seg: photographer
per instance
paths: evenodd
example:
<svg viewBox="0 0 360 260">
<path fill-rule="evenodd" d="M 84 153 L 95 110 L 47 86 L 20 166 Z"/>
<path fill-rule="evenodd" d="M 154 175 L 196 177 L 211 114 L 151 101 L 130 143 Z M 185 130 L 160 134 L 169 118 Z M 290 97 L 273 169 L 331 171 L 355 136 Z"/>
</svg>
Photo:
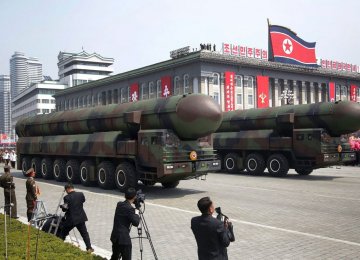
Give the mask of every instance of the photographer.
<svg viewBox="0 0 360 260">
<path fill-rule="evenodd" d="M 136 190 L 133 188 L 129 188 L 125 193 L 125 198 L 126 200 L 122 202 L 118 202 L 115 213 L 114 220 L 113 229 L 111 234 L 112 248 L 113 253 L 111 259 L 112 260 L 117 260 L 120 256 L 124 260 L 131 260 L 132 243 L 131 242 L 130 234 L 131 225 L 138 226 L 140 222 L 140 218 L 138 213 L 138 209 L 133 208 L 131 205 L 135 202 L 136 196 Z"/>
<path fill-rule="evenodd" d="M 215 212 L 215 208 L 213 203 L 209 197 L 204 197 L 198 201 L 197 205 L 202 214 L 201 216 L 196 217 L 192 218 L 191 223 L 191 228 L 194 234 L 198 247 L 198 260 L 228 260 L 227 252 L 227 248 L 231 242 L 235 241 L 232 224 L 226 220 L 223 222 L 211 216 Z"/>
<path fill-rule="evenodd" d="M 67 194 L 64 198 L 64 204 L 60 205 L 60 206 L 65 213 L 65 219 L 60 237 L 61 239 L 65 240 L 66 237 L 73 228 L 76 227 L 81 235 L 86 245 L 86 249 L 89 253 L 94 251 L 91 245 L 89 236 L 85 222 L 88 220 L 85 212 L 83 208 L 83 204 L 85 201 L 85 195 L 81 192 L 75 192 L 73 184 L 65 184 L 65 190 Z"/>
</svg>

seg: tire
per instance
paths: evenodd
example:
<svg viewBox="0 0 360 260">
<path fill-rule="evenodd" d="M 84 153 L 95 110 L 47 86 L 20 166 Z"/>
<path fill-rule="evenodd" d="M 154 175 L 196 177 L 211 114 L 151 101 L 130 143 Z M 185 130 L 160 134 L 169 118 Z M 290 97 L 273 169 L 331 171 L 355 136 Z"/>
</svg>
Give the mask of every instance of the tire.
<svg viewBox="0 0 360 260">
<path fill-rule="evenodd" d="M 41 162 L 41 173 L 43 178 L 46 179 L 53 179 L 53 163 L 51 159 L 49 158 L 43 158 Z"/>
<path fill-rule="evenodd" d="M 263 174 L 264 171 L 266 167 L 266 163 L 262 155 L 258 153 L 250 153 L 246 158 L 245 163 L 245 167 L 247 172 L 252 175 L 258 175 Z"/>
<path fill-rule="evenodd" d="M 95 167 L 94 163 L 90 160 L 86 160 L 82 162 L 80 166 L 80 180 L 82 185 L 87 186 L 94 186 L 96 182 L 95 180 L 91 180 L 91 176 L 90 175 L 91 169 L 94 169 Z"/>
<path fill-rule="evenodd" d="M 22 159 L 22 163 L 21 161 L 22 169 L 22 174 L 26 177 L 27 177 L 26 174 L 26 173 L 31 167 L 31 161 L 30 157 L 25 157 L 23 158 Z"/>
<path fill-rule="evenodd" d="M 224 157 L 223 164 L 224 169 L 229 173 L 235 173 L 240 171 L 239 167 L 238 166 L 238 162 L 240 158 L 236 153 L 229 153 Z"/>
<path fill-rule="evenodd" d="M 164 189 L 165 188 L 176 188 L 179 184 L 180 181 L 178 180 L 179 181 L 165 182 L 161 183 Z"/>
<path fill-rule="evenodd" d="M 73 160 L 69 160 L 66 164 L 66 169 L 65 173 L 66 181 L 73 184 L 79 184 L 80 182 L 80 169 L 78 161 L 71 159 Z"/>
<path fill-rule="evenodd" d="M 41 159 L 37 157 L 33 157 L 35 158 L 32 158 L 31 163 L 31 167 L 34 169 L 35 173 L 35 177 L 39 178 L 42 177 L 41 170 Z"/>
<path fill-rule="evenodd" d="M 66 179 L 66 164 L 65 160 L 61 159 L 57 159 L 54 161 L 53 168 L 53 175 L 55 180 L 59 182 L 65 181 Z"/>
<path fill-rule="evenodd" d="M 295 169 L 295 170 L 298 174 L 303 176 L 310 175 L 313 171 L 313 169 L 309 168 L 307 168 L 303 169 L 305 168 L 301 168 L 299 169 Z"/>
<path fill-rule="evenodd" d="M 132 187 L 136 189 L 138 180 L 136 171 L 134 165 L 128 162 L 123 162 L 118 165 L 115 172 L 115 182 L 116 186 L 121 192 L 125 192 L 128 188 Z"/>
<path fill-rule="evenodd" d="M 103 161 L 98 165 L 97 174 L 98 179 L 97 177 L 98 186 L 102 188 L 103 189 L 113 189 L 115 186 L 115 178 L 114 171 L 115 173 L 114 167 L 112 163 L 108 161 Z"/>
<path fill-rule="evenodd" d="M 274 154 L 270 156 L 267 161 L 267 167 L 269 172 L 272 176 L 281 177 L 285 177 L 287 174 L 289 170 L 289 164 L 287 159 L 284 155 L 280 154 Z"/>
</svg>

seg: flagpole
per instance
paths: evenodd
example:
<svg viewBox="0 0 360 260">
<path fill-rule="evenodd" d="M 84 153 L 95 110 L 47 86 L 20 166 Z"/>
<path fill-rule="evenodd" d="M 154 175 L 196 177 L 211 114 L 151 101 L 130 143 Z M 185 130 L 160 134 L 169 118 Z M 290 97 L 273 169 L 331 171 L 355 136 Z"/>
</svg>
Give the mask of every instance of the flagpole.
<svg viewBox="0 0 360 260">
<path fill-rule="evenodd" d="M 270 30 L 270 24 L 271 26 L 269 18 L 267 18 L 268 30 L 268 54 L 269 52 L 268 59 L 269 61 L 273 61 L 274 59 L 273 54 L 273 50 L 271 41 Z"/>
</svg>

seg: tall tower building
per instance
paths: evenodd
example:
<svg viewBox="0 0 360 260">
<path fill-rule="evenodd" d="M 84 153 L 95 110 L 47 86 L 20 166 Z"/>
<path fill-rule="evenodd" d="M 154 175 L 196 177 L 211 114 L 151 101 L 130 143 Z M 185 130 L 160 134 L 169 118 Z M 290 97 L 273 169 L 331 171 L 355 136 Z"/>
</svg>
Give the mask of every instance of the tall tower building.
<svg viewBox="0 0 360 260">
<path fill-rule="evenodd" d="M 23 53 L 19 52 L 15 52 L 12 56 L 10 60 L 10 68 L 11 90 L 11 97 L 13 98 L 17 96 L 21 91 L 28 87 L 33 83 L 41 82 L 42 78 L 42 65 L 37 58 L 28 57 Z"/>
<path fill-rule="evenodd" d="M 10 76 L 6 75 L 0 75 L 0 134 L 5 134 L 10 137 L 11 133 L 11 104 L 10 83 Z"/>
</svg>

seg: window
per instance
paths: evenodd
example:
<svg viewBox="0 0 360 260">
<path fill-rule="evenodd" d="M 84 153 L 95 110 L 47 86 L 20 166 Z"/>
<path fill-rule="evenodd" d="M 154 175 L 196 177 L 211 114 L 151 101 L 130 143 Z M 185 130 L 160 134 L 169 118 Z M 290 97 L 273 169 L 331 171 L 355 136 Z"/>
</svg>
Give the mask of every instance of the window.
<svg viewBox="0 0 360 260">
<path fill-rule="evenodd" d="M 80 109 L 82 106 L 82 98 L 80 97 L 78 97 L 78 102 L 77 100 L 78 106 Z"/>
<path fill-rule="evenodd" d="M 77 99 L 73 98 L 72 100 L 73 104 L 73 109 L 76 109 L 77 107 Z"/>
<path fill-rule="evenodd" d="M 46 103 L 46 104 L 50 103 L 49 100 L 50 99 L 42 99 L 42 103 Z"/>
<path fill-rule="evenodd" d="M 220 103 L 221 105 L 220 90 L 220 74 L 216 73 L 214 73 L 212 78 L 213 82 L 213 97 L 219 105 Z"/>
<path fill-rule="evenodd" d="M 45 114 L 49 113 L 49 109 L 42 109 L 42 113 Z"/>
<path fill-rule="evenodd" d="M 183 83 L 184 81 L 183 88 L 183 92 L 184 94 L 189 93 L 190 93 L 189 77 L 188 73 L 187 75 L 186 73 L 183 78 Z"/>
<path fill-rule="evenodd" d="M 51 99 L 51 104 L 55 104 L 56 103 L 55 99 Z"/>
<path fill-rule="evenodd" d="M 115 89 L 113 92 L 113 103 L 116 104 L 118 103 L 118 89 Z"/>
<path fill-rule="evenodd" d="M 152 81 L 150 82 L 149 83 L 149 98 L 151 99 L 156 97 L 155 88 L 154 82 Z"/>
<path fill-rule="evenodd" d="M 215 85 L 219 85 L 220 82 L 219 77 L 220 77 L 218 73 L 214 73 L 213 76 L 213 84 Z"/>
<path fill-rule="evenodd" d="M 162 96 L 162 91 L 161 84 L 161 80 L 157 80 L 157 98 L 163 97 Z"/>
<path fill-rule="evenodd" d="M 90 108 L 91 104 L 91 96 L 89 95 L 87 95 L 87 106 L 89 106 Z"/>
<path fill-rule="evenodd" d="M 341 86 L 341 100 L 344 100 L 342 101 L 348 100 L 348 87 L 346 86 Z"/>
<path fill-rule="evenodd" d="M 214 93 L 213 97 L 216 102 L 219 103 L 220 103 L 219 93 L 218 92 L 214 92 Z"/>
<path fill-rule="evenodd" d="M 173 89 L 174 95 L 179 95 L 181 94 L 180 85 L 180 77 L 178 76 L 177 75 L 174 79 L 174 87 Z"/>
<path fill-rule="evenodd" d="M 107 104 L 112 104 L 112 90 L 108 90 L 107 93 Z"/>
<path fill-rule="evenodd" d="M 142 83 L 141 86 L 141 99 L 144 100 L 148 99 L 149 97 L 149 88 L 146 83 Z"/>
<path fill-rule="evenodd" d="M 122 87 L 120 91 L 121 93 L 121 103 L 125 103 L 128 102 L 129 98 L 129 87 Z"/>
<path fill-rule="evenodd" d="M 242 76 L 237 75 L 235 78 L 235 84 L 236 102 L 236 108 L 239 109 L 243 109 L 243 105 L 242 107 L 243 101 L 243 80 Z"/>
<path fill-rule="evenodd" d="M 245 93 L 244 93 L 247 97 L 247 107 L 245 108 L 253 108 L 254 106 L 254 84 L 253 77 L 249 76 L 246 76 L 245 75 L 243 85 L 244 83 L 244 89 Z"/>
<path fill-rule="evenodd" d="M 341 89 L 340 85 L 336 85 L 336 101 L 340 100 L 341 99 L 341 95 L 340 90 Z"/>
</svg>

